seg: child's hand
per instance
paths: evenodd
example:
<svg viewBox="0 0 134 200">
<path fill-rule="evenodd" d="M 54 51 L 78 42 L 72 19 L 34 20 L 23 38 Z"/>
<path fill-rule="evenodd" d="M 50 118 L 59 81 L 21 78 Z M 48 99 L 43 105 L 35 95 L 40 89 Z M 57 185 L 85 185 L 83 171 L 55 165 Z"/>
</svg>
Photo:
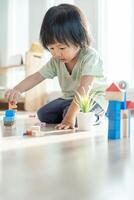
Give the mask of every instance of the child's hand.
<svg viewBox="0 0 134 200">
<path fill-rule="evenodd" d="M 74 129 L 75 127 L 75 122 L 74 121 L 72 122 L 63 120 L 62 123 L 58 124 L 56 127 L 56 129 L 60 129 L 58 130 L 64 129 L 65 130 L 70 129 Z"/>
<path fill-rule="evenodd" d="M 17 90 L 13 89 L 9 89 L 7 92 L 6 90 L 5 97 L 8 101 L 9 102 L 13 103 L 11 104 L 16 104 L 20 96 L 20 92 Z"/>
</svg>

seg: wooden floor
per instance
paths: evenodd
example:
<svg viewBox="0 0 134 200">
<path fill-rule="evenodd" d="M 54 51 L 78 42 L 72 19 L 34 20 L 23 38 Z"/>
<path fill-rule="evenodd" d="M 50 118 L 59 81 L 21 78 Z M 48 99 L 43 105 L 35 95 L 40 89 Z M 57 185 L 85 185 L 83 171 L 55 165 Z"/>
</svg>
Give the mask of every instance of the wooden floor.
<svg viewBox="0 0 134 200">
<path fill-rule="evenodd" d="M 133 199 L 134 193 L 133 187 L 134 181 L 134 146 L 133 127 L 131 127 L 131 137 L 125 139 L 113 141 L 107 140 L 107 122 L 104 122 L 101 126 L 95 127 L 94 131 L 90 132 L 68 131 L 69 132 L 63 131 L 55 132 L 53 126 L 49 126 L 45 128 L 44 132 L 49 130 L 50 132 L 43 137 L 24 137 L 23 133 L 27 127 L 29 127 L 32 123 L 27 114 L 17 113 L 16 129 L 9 131 L 3 129 L 1 122 L 0 137 L 0 200 L 30 200 L 28 199 L 36 200 L 80 200 L 117 200 L 121 199 L 124 200 L 128 199 L 129 200 Z M 2 123 L 2 112 L 0 118 Z M 131 124 L 133 125 L 133 120 Z"/>
</svg>

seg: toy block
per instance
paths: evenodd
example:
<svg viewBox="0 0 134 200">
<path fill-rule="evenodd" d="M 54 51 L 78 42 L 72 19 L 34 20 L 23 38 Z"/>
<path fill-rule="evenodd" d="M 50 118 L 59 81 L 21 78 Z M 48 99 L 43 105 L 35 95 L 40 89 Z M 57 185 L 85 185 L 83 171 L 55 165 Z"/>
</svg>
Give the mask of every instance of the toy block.
<svg viewBox="0 0 134 200">
<path fill-rule="evenodd" d="M 108 139 L 119 139 L 122 137 L 128 137 L 130 134 L 130 109 L 134 109 L 134 103 L 130 102 L 131 101 L 126 101 L 126 93 L 125 88 L 126 90 L 126 84 L 125 82 L 121 82 L 121 86 L 123 87 L 119 88 L 115 83 L 112 83 L 106 90 L 106 99 L 109 100 L 109 103 L 107 111 L 108 123 Z M 124 88 L 124 92 L 123 90 Z"/>
<path fill-rule="evenodd" d="M 109 100 L 124 101 L 126 98 L 126 93 L 125 95 L 126 92 L 119 88 L 121 87 L 118 86 L 114 83 L 113 83 L 106 89 L 106 93 L 105 91 L 106 95 L 105 97 L 108 101 Z"/>
<path fill-rule="evenodd" d="M 44 132 L 40 130 L 41 128 L 40 124 L 39 126 L 32 126 L 30 130 L 30 134 L 32 134 L 29 136 L 39 137 L 44 136 Z M 26 133 L 27 135 L 27 132 Z M 29 134 L 28 133 L 28 135 L 29 135 Z"/>
<path fill-rule="evenodd" d="M 25 131 L 27 132 L 23 133 L 23 135 L 30 136 L 40 136 L 40 126 L 33 126 L 28 130 Z"/>
<path fill-rule="evenodd" d="M 120 92 L 122 90 L 118 87 L 120 86 L 118 86 L 114 83 L 113 83 L 105 90 L 111 92 L 111 91 L 114 92 L 112 91 L 116 92 Z"/>
<path fill-rule="evenodd" d="M 126 92 L 124 92 L 124 101 L 122 101 L 121 108 L 122 109 L 126 109 L 127 107 L 126 96 Z"/>
<path fill-rule="evenodd" d="M 9 102 L 8 104 L 8 108 L 14 110 L 18 109 L 17 108 L 17 105 L 12 102 Z"/>
<path fill-rule="evenodd" d="M 130 110 L 121 110 L 121 137 L 129 137 L 130 135 L 130 120 L 131 114 Z"/>
<path fill-rule="evenodd" d="M 134 109 L 134 102 L 130 101 L 128 101 L 126 102 L 127 106 L 126 105 L 127 109 Z"/>
<path fill-rule="evenodd" d="M 122 101 L 121 106 L 121 110 L 123 110 L 127 108 L 127 104 L 126 101 Z"/>
<path fill-rule="evenodd" d="M 40 131 L 40 126 L 32 126 L 31 129 L 32 132 L 36 131 Z"/>
<path fill-rule="evenodd" d="M 111 130 L 113 131 L 109 130 L 108 133 L 108 139 L 120 139 L 120 131 Z"/>
<path fill-rule="evenodd" d="M 120 111 L 118 110 L 107 110 L 106 114 L 105 115 L 110 119 L 120 118 Z"/>
<path fill-rule="evenodd" d="M 15 117 L 15 111 L 13 110 L 7 110 L 6 109 L 5 114 L 3 118 L 4 126 L 6 127 L 10 127 L 10 128 L 14 127 Z"/>
<path fill-rule="evenodd" d="M 25 135 L 28 136 L 42 136 L 40 130 L 40 126 L 32 126 L 28 131 L 27 129 L 25 133 L 23 133 L 24 137 Z"/>
<path fill-rule="evenodd" d="M 108 126 L 109 130 L 116 130 L 114 131 L 119 130 L 120 132 L 120 120 L 115 120 L 117 121 L 113 120 L 109 120 Z"/>
<path fill-rule="evenodd" d="M 24 136 L 32 136 L 32 131 L 30 130 L 26 130 L 25 134 L 24 132 L 23 135 Z"/>
<path fill-rule="evenodd" d="M 14 117 L 15 115 L 15 111 L 13 110 L 6 110 L 5 112 L 5 116 L 8 117 Z"/>
<path fill-rule="evenodd" d="M 120 111 L 121 107 L 121 102 L 119 101 L 109 101 L 108 107 L 108 111 L 111 111 L 109 112 L 113 111 L 111 110 Z"/>
<path fill-rule="evenodd" d="M 122 91 L 107 91 L 106 90 L 105 95 L 106 100 L 110 100 L 123 101 L 124 99 L 124 92 Z"/>
<path fill-rule="evenodd" d="M 109 120 L 113 120 L 116 121 L 121 119 L 120 113 L 116 115 L 115 114 L 111 115 L 111 113 L 108 117 Z"/>
<path fill-rule="evenodd" d="M 119 119 L 120 121 L 120 111 L 113 111 L 109 112 L 108 119 L 109 117 L 109 121 L 111 119 L 115 120 Z"/>
<path fill-rule="evenodd" d="M 120 118 L 116 119 L 109 119 L 108 124 L 108 139 L 120 139 Z"/>
<path fill-rule="evenodd" d="M 32 136 L 36 137 L 40 137 L 45 135 L 46 134 L 42 131 L 34 131 L 33 133 L 32 131 Z"/>
</svg>

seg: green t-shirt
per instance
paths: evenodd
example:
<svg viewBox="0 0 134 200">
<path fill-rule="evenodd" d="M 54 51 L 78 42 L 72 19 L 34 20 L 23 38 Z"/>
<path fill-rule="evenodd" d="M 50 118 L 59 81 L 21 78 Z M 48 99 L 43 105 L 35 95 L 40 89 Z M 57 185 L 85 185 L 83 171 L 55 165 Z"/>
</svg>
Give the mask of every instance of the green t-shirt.
<svg viewBox="0 0 134 200">
<path fill-rule="evenodd" d="M 105 94 L 106 84 L 106 78 L 104 77 L 104 73 L 102 61 L 96 50 L 90 47 L 91 48 L 84 48 L 80 50 L 79 56 L 77 61 L 73 69 L 71 75 L 68 71 L 64 63 L 52 57 L 39 71 L 40 74 L 46 79 L 52 79 L 57 76 L 58 78 L 62 93 L 63 93 L 63 97 L 61 98 L 68 99 L 72 99 L 74 96 L 75 92 L 78 88 L 80 86 L 80 82 L 81 76 L 86 75 L 91 75 L 95 77 L 94 82 L 93 80 L 92 91 L 94 92 L 99 91 L 98 95 L 95 99 L 98 104 L 105 110 L 107 105 L 104 94 Z"/>
</svg>

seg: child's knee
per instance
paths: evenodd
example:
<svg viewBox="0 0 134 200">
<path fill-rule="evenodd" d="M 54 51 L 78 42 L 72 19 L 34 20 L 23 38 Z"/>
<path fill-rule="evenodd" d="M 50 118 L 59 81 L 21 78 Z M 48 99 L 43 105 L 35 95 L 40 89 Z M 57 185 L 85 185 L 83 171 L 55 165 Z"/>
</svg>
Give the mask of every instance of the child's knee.
<svg viewBox="0 0 134 200">
<path fill-rule="evenodd" d="M 44 122 L 45 121 L 44 116 L 45 118 L 45 113 L 43 109 L 41 107 L 37 112 L 38 119 L 42 122 Z"/>
</svg>

